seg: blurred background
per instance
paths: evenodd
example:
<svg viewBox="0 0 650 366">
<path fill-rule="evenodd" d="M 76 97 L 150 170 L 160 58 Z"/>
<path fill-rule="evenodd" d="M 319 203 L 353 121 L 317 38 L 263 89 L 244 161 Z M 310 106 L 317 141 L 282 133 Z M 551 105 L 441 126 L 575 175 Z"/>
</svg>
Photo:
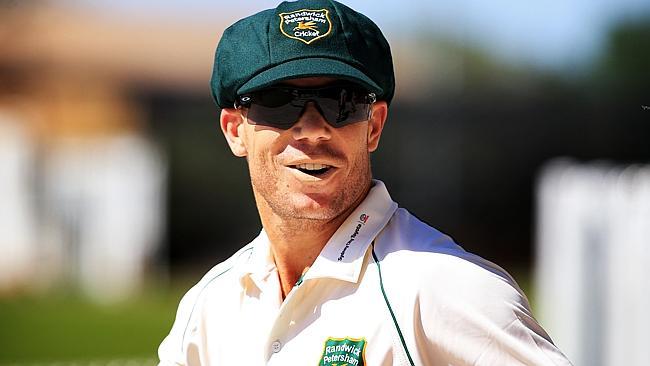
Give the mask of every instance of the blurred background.
<svg viewBox="0 0 650 366">
<path fill-rule="evenodd" d="M 219 112 L 211 100 L 208 85 L 215 47 L 224 28 L 238 19 L 277 4 L 270 1 L 227 2 L 223 1 L 31 0 L 0 0 L 0 365 L 129 365 L 156 364 L 156 348 L 171 326 L 179 298 L 207 270 L 256 236 L 260 229 L 244 161 L 231 156 L 217 124 Z M 343 2 L 369 16 L 381 27 L 392 46 L 398 88 L 379 151 L 373 155 L 373 174 L 386 183 L 394 199 L 419 217 L 456 239 L 464 248 L 496 262 L 511 272 L 529 295 L 537 318 L 576 365 L 649 365 L 650 287 L 650 154 L 650 2 L 640 0 L 562 1 L 530 2 L 428 1 L 372 2 L 357 0 Z"/>
</svg>

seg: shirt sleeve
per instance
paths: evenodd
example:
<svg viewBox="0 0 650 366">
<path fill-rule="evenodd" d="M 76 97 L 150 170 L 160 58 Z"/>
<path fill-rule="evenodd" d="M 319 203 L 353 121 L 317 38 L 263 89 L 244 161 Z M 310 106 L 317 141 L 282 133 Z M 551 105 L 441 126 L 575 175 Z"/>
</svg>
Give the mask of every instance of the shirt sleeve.
<svg viewBox="0 0 650 366">
<path fill-rule="evenodd" d="M 185 338 L 189 336 L 192 331 L 192 316 L 197 304 L 203 286 L 200 282 L 192 288 L 185 294 L 181 300 L 177 311 L 175 320 L 170 332 L 164 339 L 158 348 L 159 366 L 196 366 L 201 365 L 200 358 L 192 356 L 191 350 L 187 350 Z"/>
<path fill-rule="evenodd" d="M 421 292 L 417 302 L 416 316 L 420 322 L 421 329 L 417 338 L 418 350 L 430 365 L 438 364 L 440 355 L 446 356 L 445 363 L 456 365 L 513 365 L 566 366 L 572 364 L 554 344 L 549 336 L 533 317 L 528 301 L 513 279 L 501 268 L 486 261 L 478 265 L 471 262 L 462 263 L 465 267 L 458 271 L 455 279 L 446 281 L 445 298 L 427 291 Z"/>
</svg>

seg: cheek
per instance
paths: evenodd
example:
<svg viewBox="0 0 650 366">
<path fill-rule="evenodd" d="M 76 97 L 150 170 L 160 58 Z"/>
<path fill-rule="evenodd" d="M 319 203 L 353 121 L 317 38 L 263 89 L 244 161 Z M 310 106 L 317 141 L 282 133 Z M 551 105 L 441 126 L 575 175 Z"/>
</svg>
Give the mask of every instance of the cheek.
<svg viewBox="0 0 650 366">
<path fill-rule="evenodd" d="M 281 149 L 280 136 L 280 132 L 274 129 L 261 127 L 263 128 L 247 124 L 244 128 L 243 140 L 247 153 L 251 156 L 260 157 L 266 154 L 276 154 Z"/>
<path fill-rule="evenodd" d="M 354 170 L 363 168 L 363 165 L 366 164 L 369 159 L 370 151 L 370 147 L 368 144 L 368 137 L 365 129 L 362 131 L 360 131 L 352 136 L 348 136 L 343 145 L 342 145 L 345 153 L 350 159 L 352 163 Z"/>
<path fill-rule="evenodd" d="M 245 143 L 247 152 L 249 157 L 248 162 L 250 172 L 252 178 L 258 181 L 264 181 L 269 179 L 276 174 L 276 158 L 285 145 L 282 138 L 281 133 L 272 129 L 264 128 L 258 128 L 250 125 L 246 127 Z"/>
<path fill-rule="evenodd" d="M 369 152 L 371 147 L 368 144 L 369 141 L 368 136 L 368 123 L 360 123 L 352 126 L 356 128 L 350 131 L 344 138 L 345 142 L 345 147 L 350 151 L 355 153 L 355 155 L 365 151 L 365 153 Z"/>
</svg>

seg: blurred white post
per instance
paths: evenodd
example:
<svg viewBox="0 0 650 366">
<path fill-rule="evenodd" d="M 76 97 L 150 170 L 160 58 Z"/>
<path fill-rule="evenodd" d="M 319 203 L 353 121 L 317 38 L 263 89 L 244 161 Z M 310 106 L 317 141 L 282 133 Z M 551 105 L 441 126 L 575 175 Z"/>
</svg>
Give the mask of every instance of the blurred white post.
<svg viewBox="0 0 650 366">
<path fill-rule="evenodd" d="M 36 260 L 36 250 L 34 241 L 36 225 L 33 206 L 34 196 L 32 188 L 34 184 L 33 178 L 35 165 L 34 146 L 27 131 L 23 128 L 22 121 L 5 114 L 0 114 L 0 290 L 7 291 L 27 286 L 32 279 Z"/>
<path fill-rule="evenodd" d="M 140 287 L 147 261 L 162 239 L 165 204 L 164 194 L 166 172 L 159 153 L 147 140 L 133 133 L 84 141 L 75 140 L 52 148 L 45 160 L 44 182 L 47 212 L 45 222 L 46 236 L 43 241 L 48 243 L 53 252 L 63 251 L 64 264 L 57 263 L 55 254 L 48 266 L 55 269 L 61 267 L 70 279 L 80 283 L 85 291 L 96 299 L 104 301 L 118 300 L 131 294 Z"/>
<path fill-rule="evenodd" d="M 537 187 L 537 250 L 535 279 L 540 322 L 546 327 L 556 343 L 576 365 L 605 366 L 615 365 L 638 366 L 650 365 L 650 295 L 650 166 L 615 167 L 595 164 L 582 165 L 559 159 L 543 168 Z"/>
</svg>

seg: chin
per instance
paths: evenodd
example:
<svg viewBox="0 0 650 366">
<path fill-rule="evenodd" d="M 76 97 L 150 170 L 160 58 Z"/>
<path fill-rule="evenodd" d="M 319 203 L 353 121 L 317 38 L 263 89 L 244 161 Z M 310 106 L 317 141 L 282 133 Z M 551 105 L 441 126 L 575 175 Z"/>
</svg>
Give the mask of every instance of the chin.
<svg viewBox="0 0 650 366">
<path fill-rule="evenodd" d="M 289 204 L 292 206 L 290 210 L 294 213 L 294 217 L 298 218 L 320 220 L 327 220 L 331 219 L 337 215 L 336 209 L 332 206 L 333 198 L 328 195 L 321 194 L 315 193 L 317 194 L 302 194 L 298 197 L 294 197 Z"/>
</svg>

